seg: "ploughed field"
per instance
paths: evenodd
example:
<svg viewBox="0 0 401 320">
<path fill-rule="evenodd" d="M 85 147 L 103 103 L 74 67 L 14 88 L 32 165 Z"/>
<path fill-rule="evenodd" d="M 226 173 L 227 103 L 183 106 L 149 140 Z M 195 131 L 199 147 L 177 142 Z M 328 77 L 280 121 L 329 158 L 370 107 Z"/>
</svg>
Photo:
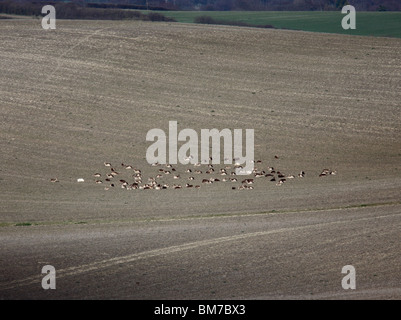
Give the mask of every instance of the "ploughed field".
<svg viewBox="0 0 401 320">
<path fill-rule="evenodd" d="M 269 29 L 120 21 L 57 21 L 57 30 L 42 30 L 40 20 L 0 20 L 0 111 L 1 115 L 0 232 L 3 236 L 3 261 L 28 255 L 30 241 L 22 236 L 31 233 L 33 238 L 48 233 L 62 234 L 67 230 L 92 237 L 91 228 L 107 229 L 118 235 L 120 227 L 133 233 L 138 223 L 170 221 L 198 221 L 201 229 L 220 222 L 226 237 L 246 232 L 228 224 L 224 217 L 246 217 L 255 214 L 296 214 L 301 222 L 303 213 L 343 210 L 372 210 L 380 215 L 391 211 L 394 226 L 398 223 L 401 183 L 401 41 L 397 39 L 336 35 Z M 233 176 L 234 164 L 214 164 L 212 173 L 206 164 L 194 165 L 151 166 L 146 160 L 146 152 L 152 142 L 146 141 L 146 133 L 155 127 L 169 133 L 169 121 L 178 121 L 178 131 L 189 127 L 199 133 L 203 129 L 254 129 L 256 171 L 262 175 Z M 12 269 L 4 264 L 2 269 L 7 281 L 30 276 L 36 272 L 37 256 L 29 255 L 35 265 Z M 163 234 L 155 233 L 155 248 L 203 239 L 197 232 L 190 235 L 184 233 L 174 241 L 163 239 Z M 148 287 L 130 298 L 179 297 L 180 288 L 173 292 Z M 83 259 L 62 257 L 72 265 L 101 259 L 94 249 Z M 234 297 L 271 297 L 265 291 L 244 291 Z M 198 291 L 202 298 L 211 298 L 217 290 Z M 299 291 L 273 291 L 298 296 L 304 287 L 300 284 Z M 198 297 L 191 277 L 191 293 L 186 297 Z M 18 291 L 14 296 L 3 291 L 2 298 L 25 296 Z M 144 184 L 169 186 L 165 188 L 143 188 Z M 109 241 L 111 254 L 127 255 L 131 251 L 116 253 Z M 201 244 L 214 246 L 214 233 L 209 230 L 211 242 Z M 140 170 L 141 181 L 135 180 L 135 169 Z M 223 289 L 217 297 L 230 297 Z M 222 255 L 235 252 L 230 246 Z M 19 237 L 21 243 L 13 244 L 14 237 Z M 182 231 L 179 222 L 172 229 Z M 247 238 L 234 238 L 247 244 Z M 110 177 L 112 169 L 119 174 Z M 135 250 L 148 250 L 146 245 Z"/>
</svg>

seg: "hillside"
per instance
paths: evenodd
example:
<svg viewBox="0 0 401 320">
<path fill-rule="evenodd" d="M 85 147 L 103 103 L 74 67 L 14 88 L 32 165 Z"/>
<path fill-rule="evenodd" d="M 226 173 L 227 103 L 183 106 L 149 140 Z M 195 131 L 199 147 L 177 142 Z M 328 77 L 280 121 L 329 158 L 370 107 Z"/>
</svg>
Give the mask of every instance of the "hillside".
<svg viewBox="0 0 401 320">
<path fill-rule="evenodd" d="M 399 286 L 399 242 L 393 241 L 399 231 L 401 172 L 400 88 L 400 39 L 351 36 L 282 30 L 132 21 L 57 21 L 57 30 L 42 30 L 39 20 L 0 20 L 0 102 L 1 108 L 0 229 L 3 247 L 1 270 L 4 277 L 0 286 L 0 298 L 47 298 L 45 292 L 12 285 L 15 279 L 30 287 L 41 263 L 50 263 L 66 271 L 64 281 L 52 297 L 205 298 L 239 298 L 293 296 L 315 292 L 324 297 L 336 290 L 322 282 L 310 285 L 309 270 L 318 278 L 330 270 L 329 283 L 336 283 L 341 266 L 353 261 L 370 276 L 361 286 L 369 296 L 399 296 L 399 292 L 385 290 Z M 278 185 L 265 177 L 256 179 L 253 190 L 239 190 L 242 181 L 203 184 L 204 172 L 192 182 L 202 187 L 161 190 L 125 190 L 117 180 L 114 188 L 103 179 L 110 170 L 103 162 L 110 162 L 124 179 L 132 179 L 133 172 L 120 164 L 130 165 L 141 170 L 144 179 L 155 175 L 160 167 L 152 167 L 146 161 L 146 133 L 155 127 L 168 132 L 168 121 L 178 121 L 178 129 L 255 129 L 255 160 L 259 160 L 258 169 L 267 171 L 271 167 L 295 178 Z M 169 185 L 188 183 L 188 166 L 176 165 L 181 181 L 165 175 L 160 179 Z M 120 282 L 107 276 L 118 271 L 109 269 L 111 260 L 132 266 L 128 273 L 120 272 Z M 93 262 L 103 273 L 85 274 L 85 265 Z M 69 282 L 79 264 L 85 279 Z M 281 278 L 274 270 L 288 270 L 291 280 Z M 324 168 L 335 171 L 337 175 L 319 176 Z M 144 275 L 135 280 L 123 278 L 141 271 Z M 268 286 L 258 280 L 258 275 L 275 282 Z M 265 262 L 270 252 L 274 252 L 281 258 Z M 222 272 L 235 282 L 220 283 Z M 136 292 L 127 283 L 144 283 Z M 102 184 L 95 183 L 94 173 L 101 173 Z M 279 265 L 274 269 L 264 267 L 266 263 Z M 179 281 L 180 272 L 189 272 Z M 270 233 L 276 226 L 284 230 Z M 383 269 L 382 277 L 372 277 Z M 222 265 L 227 258 L 232 264 Z"/>
</svg>

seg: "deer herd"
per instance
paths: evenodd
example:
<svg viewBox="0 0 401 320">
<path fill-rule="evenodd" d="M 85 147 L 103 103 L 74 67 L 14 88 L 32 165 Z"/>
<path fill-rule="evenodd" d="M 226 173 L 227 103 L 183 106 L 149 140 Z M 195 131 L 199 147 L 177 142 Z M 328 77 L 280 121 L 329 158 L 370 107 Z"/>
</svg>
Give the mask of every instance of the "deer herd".
<svg viewBox="0 0 401 320">
<path fill-rule="evenodd" d="M 253 190 L 257 180 L 266 180 L 273 183 L 277 186 L 281 186 L 290 179 L 299 178 L 304 178 L 306 174 L 303 170 L 296 175 L 288 175 L 272 167 L 267 167 L 264 169 L 259 169 L 255 167 L 251 174 L 242 179 L 236 173 L 235 169 L 242 167 L 238 164 L 225 166 L 218 168 L 217 165 L 209 164 L 201 165 L 197 163 L 188 168 L 182 172 L 178 172 L 178 167 L 174 168 L 171 164 L 166 164 L 152 163 L 151 166 L 156 168 L 154 175 L 145 176 L 140 169 L 133 166 L 122 163 L 117 167 L 108 162 L 104 162 L 104 167 L 108 167 L 107 172 L 96 172 L 92 175 L 94 183 L 104 185 L 104 190 L 109 190 L 113 188 L 120 188 L 128 190 L 134 190 L 138 189 L 147 190 L 177 189 L 190 188 L 199 189 L 203 185 L 207 185 L 215 183 L 229 183 L 232 190 Z M 334 175 L 338 172 L 328 169 L 323 169 L 319 175 L 321 177 Z M 258 166 L 262 164 L 262 160 L 258 160 L 253 163 Z M 59 182 L 58 178 L 51 178 L 50 182 Z"/>
</svg>

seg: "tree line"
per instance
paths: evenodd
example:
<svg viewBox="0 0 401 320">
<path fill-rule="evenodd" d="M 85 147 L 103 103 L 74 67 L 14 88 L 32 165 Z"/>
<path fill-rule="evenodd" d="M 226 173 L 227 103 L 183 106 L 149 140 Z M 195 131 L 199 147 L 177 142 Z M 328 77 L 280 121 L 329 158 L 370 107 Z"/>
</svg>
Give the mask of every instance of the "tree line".
<svg viewBox="0 0 401 320">
<path fill-rule="evenodd" d="M 401 0 L 75 0 L 76 2 L 85 3 L 90 3 L 99 5 L 130 6 L 138 6 L 142 9 L 161 10 L 190 10 L 213 11 L 247 10 L 252 11 L 259 11 L 263 10 L 268 11 L 316 11 L 321 10 L 327 11 L 338 10 L 348 4 L 352 5 L 359 11 L 397 11 L 401 10 Z"/>
<path fill-rule="evenodd" d="M 119 8 L 99 8 L 91 7 L 82 1 L 65 2 L 51 1 L 22 1 L 0 0 L 0 13 L 7 14 L 34 16 L 43 16 L 41 12 L 43 5 L 52 5 L 55 7 L 57 14 L 57 18 L 62 19 L 82 19 L 105 20 L 121 20 L 125 19 L 151 21 L 175 21 L 175 20 L 156 12 L 143 13 L 137 10 L 127 10 Z"/>
<path fill-rule="evenodd" d="M 0 0 L 0 13 L 37 16 L 41 16 L 41 8 L 46 4 L 54 5 L 56 9 L 58 18 L 63 19 L 132 19 L 158 21 L 175 21 L 159 13 L 155 13 L 150 11 L 175 10 L 223 11 L 312 11 L 328 11 L 339 10 L 345 5 L 350 4 L 354 6 L 357 11 L 401 11 L 401 0 L 71 0 L 67 2 L 63 0 Z M 146 14 L 138 10 L 151 10 Z M 137 9 L 135 10 L 125 10 L 127 9 Z"/>
</svg>

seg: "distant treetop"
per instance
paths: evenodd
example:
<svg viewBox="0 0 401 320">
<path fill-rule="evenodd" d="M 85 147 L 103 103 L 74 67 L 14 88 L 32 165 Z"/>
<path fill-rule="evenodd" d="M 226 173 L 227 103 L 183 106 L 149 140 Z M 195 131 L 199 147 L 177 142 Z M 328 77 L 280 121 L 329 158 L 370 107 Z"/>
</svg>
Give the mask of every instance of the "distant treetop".
<svg viewBox="0 0 401 320">
<path fill-rule="evenodd" d="M 357 11 L 401 11 L 401 0 L 49 0 L 12 0 L 0 0 L 0 4 L 9 2 L 26 3 L 44 3 L 48 4 L 60 2 L 67 3 L 74 3 L 81 6 L 87 7 L 109 9 L 129 9 L 152 10 L 179 10 L 202 11 L 301 11 L 332 11 L 339 10 L 344 6 L 349 4 L 354 6 Z"/>
<path fill-rule="evenodd" d="M 136 6 L 142 9 L 159 10 L 180 10 L 219 11 L 242 10 L 247 11 L 330 11 L 337 10 L 348 4 L 352 5 L 359 11 L 401 11 L 401 0 L 72 0 L 71 2 L 99 4 L 116 6 L 122 8 L 122 6 Z"/>
</svg>

